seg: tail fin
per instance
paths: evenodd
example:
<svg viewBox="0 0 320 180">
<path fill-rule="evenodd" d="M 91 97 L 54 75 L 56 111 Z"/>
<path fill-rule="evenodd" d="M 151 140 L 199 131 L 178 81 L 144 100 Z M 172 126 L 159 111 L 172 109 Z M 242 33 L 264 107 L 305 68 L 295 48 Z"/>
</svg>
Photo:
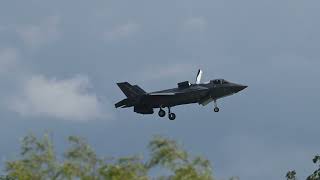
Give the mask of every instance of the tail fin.
<svg viewBox="0 0 320 180">
<path fill-rule="evenodd" d="M 117 84 L 122 91 L 129 99 L 133 99 L 146 93 L 145 91 L 138 86 L 136 85 L 133 86 L 127 82 L 122 82 L 124 83 L 117 83 Z"/>
<path fill-rule="evenodd" d="M 135 91 L 141 95 L 146 94 L 146 92 L 141 88 L 137 85 L 134 85 L 134 87 Z"/>
</svg>

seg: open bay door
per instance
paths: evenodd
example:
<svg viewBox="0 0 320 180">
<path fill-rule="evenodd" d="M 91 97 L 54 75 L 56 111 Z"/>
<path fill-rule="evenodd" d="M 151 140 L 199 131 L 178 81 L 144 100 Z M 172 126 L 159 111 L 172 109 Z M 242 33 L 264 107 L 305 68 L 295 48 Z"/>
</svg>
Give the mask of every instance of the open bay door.
<svg viewBox="0 0 320 180">
<path fill-rule="evenodd" d="M 196 79 L 195 85 L 196 84 L 200 84 L 201 82 L 203 72 L 200 68 L 198 71 L 198 73 Z"/>
</svg>

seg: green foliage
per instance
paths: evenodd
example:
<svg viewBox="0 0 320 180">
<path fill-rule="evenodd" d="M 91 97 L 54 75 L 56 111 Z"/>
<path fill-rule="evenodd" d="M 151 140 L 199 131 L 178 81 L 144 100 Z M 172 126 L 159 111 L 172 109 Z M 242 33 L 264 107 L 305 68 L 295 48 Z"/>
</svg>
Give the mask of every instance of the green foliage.
<svg viewBox="0 0 320 180">
<path fill-rule="evenodd" d="M 287 180 L 296 180 L 296 172 L 294 171 L 289 171 L 286 175 Z"/>
<path fill-rule="evenodd" d="M 9 176 L 0 176 L 0 180 L 15 180 L 15 179 Z"/>
<path fill-rule="evenodd" d="M 33 134 L 29 134 L 29 135 L 23 138 L 21 145 L 21 153 L 22 159 L 17 161 L 7 162 L 6 167 L 7 172 L 9 172 L 9 176 L 19 179 L 29 180 L 48 179 L 55 176 L 58 170 L 58 166 L 52 144 L 50 140 L 48 135 L 46 135 L 41 139 L 37 139 Z"/>
<path fill-rule="evenodd" d="M 313 160 L 313 163 L 318 165 L 319 167 L 316 171 L 307 178 L 307 180 L 320 180 L 320 156 L 318 155 L 316 155 Z"/>
<path fill-rule="evenodd" d="M 47 179 L 62 180 L 67 179 L 98 180 L 102 179 L 111 180 L 147 180 L 151 179 L 172 180 L 213 180 L 212 171 L 210 163 L 207 159 L 200 157 L 192 157 L 175 141 L 159 136 L 154 137 L 149 144 L 148 148 L 150 152 L 150 158 L 145 160 L 141 157 L 136 156 L 120 158 L 111 158 L 107 159 L 98 157 L 94 150 L 88 144 L 84 139 L 72 135 L 68 139 L 70 146 L 61 158 L 61 160 L 57 160 L 52 142 L 47 134 L 41 140 L 31 133 L 22 139 L 21 146 L 21 158 L 18 160 L 6 162 L 6 171 L 9 177 L 26 180 L 42 180 Z M 150 171 L 153 169 L 165 169 L 168 175 L 156 177 L 150 177 Z"/>
<path fill-rule="evenodd" d="M 99 166 L 102 162 L 97 156 L 94 151 L 87 143 L 85 140 L 78 137 L 73 136 L 69 136 L 68 140 L 71 146 L 67 151 L 64 156 L 65 160 L 62 164 L 61 170 L 60 172 L 60 176 L 64 177 L 67 179 L 72 179 L 72 177 L 79 177 L 82 179 L 98 179 L 98 172 L 97 170 Z"/>
<path fill-rule="evenodd" d="M 100 174 L 106 179 L 119 180 L 128 179 L 141 180 L 145 180 L 149 179 L 147 175 L 148 171 L 145 165 L 139 157 L 130 157 L 126 158 L 122 158 L 118 159 L 115 163 L 110 164 L 106 164 L 100 168 Z"/>
<path fill-rule="evenodd" d="M 318 155 L 316 155 L 313 160 L 313 163 L 318 165 L 319 168 L 315 171 L 309 176 L 308 176 L 306 180 L 320 180 L 320 156 Z M 296 177 L 296 172 L 294 171 L 289 171 L 286 176 L 287 180 L 294 180 L 298 179 Z"/>
<path fill-rule="evenodd" d="M 232 177 L 228 180 L 240 180 L 240 178 L 238 177 Z"/>
<path fill-rule="evenodd" d="M 148 164 L 148 168 L 152 168 L 156 166 L 161 166 L 169 170 L 174 173 L 166 179 L 178 180 L 182 179 L 187 180 L 213 180 L 212 172 L 210 162 L 204 158 L 200 157 L 191 158 L 187 152 L 180 147 L 175 141 L 164 138 L 160 136 L 156 136 L 149 144 L 149 149 L 151 153 L 151 158 Z"/>
<path fill-rule="evenodd" d="M 166 139 L 160 136 L 156 136 L 149 144 L 149 149 L 151 153 L 151 158 L 148 164 L 149 169 L 159 165 L 169 168 L 173 169 L 180 164 L 187 162 L 188 153 L 183 150 L 182 150 L 176 142 L 172 140 Z"/>
</svg>

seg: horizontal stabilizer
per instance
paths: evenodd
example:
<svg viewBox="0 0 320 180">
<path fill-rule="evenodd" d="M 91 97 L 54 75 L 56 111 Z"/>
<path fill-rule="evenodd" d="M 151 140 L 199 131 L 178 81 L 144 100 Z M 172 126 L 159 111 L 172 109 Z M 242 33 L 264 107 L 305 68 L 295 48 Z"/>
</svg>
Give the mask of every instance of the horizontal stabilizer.
<svg viewBox="0 0 320 180">
<path fill-rule="evenodd" d="M 128 103 L 128 99 L 125 99 L 115 104 L 115 107 L 118 108 L 124 106 Z"/>
</svg>

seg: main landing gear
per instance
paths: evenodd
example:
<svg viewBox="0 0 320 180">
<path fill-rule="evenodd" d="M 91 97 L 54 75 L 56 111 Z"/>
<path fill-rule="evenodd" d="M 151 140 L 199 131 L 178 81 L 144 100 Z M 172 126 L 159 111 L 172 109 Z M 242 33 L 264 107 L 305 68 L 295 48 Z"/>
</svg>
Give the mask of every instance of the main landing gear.
<svg viewBox="0 0 320 180">
<path fill-rule="evenodd" d="M 171 111 L 170 107 L 168 107 L 168 118 L 171 120 L 175 120 L 176 119 L 176 115 L 173 113 Z M 160 117 L 164 117 L 166 114 L 166 113 L 161 107 L 158 113 L 158 114 Z"/>
<path fill-rule="evenodd" d="M 219 112 L 220 109 L 218 108 L 216 100 L 214 100 L 214 112 Z"/>
<path fill-rule="evenodd" d="M 158 113 L 158 114 L 160 117 L 164 117 L 166 114 L 166 113 L 161 107 Z"/>
</svg>

